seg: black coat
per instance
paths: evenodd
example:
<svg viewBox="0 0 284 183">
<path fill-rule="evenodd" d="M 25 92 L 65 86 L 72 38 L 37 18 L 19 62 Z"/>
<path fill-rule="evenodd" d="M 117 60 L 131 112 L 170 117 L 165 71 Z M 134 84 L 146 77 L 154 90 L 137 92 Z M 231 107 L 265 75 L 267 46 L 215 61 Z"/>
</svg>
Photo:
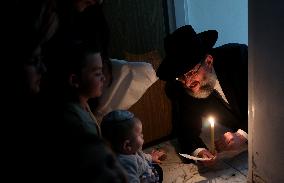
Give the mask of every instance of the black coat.
<svg viewBox="0 0 284 183">
<path fill-rule="evenodd" d="M 224 93 L 229 103 L 228 105 L 215 90 L 205 99 L 196 99 L 187 94 L 185 90 L 180 83 L 176 81 L 167 83 L 166 90 L 168 96 L 171 100 L 173 107 L 173 126 L 178 138 L 183 153 L 191 153 L 198 148 L 206 147 L 200 136 L 202 128 L 202 117 L 208 117 L 208 115 L 213 115 L 217 120 L 216 122 L 228 127 L 235 131 L 239 128 L 247 132 L 248 107 L 247 109 L 248 93 L 248 75 L 247 71 L 248 65 L 247 66 L 248 56 L 248 46 L 241 44 L 234 44 L 230 43 L 213 49 L 210 53 L 214 59 L 213 65 L 218 79 Z"/>
</svg>

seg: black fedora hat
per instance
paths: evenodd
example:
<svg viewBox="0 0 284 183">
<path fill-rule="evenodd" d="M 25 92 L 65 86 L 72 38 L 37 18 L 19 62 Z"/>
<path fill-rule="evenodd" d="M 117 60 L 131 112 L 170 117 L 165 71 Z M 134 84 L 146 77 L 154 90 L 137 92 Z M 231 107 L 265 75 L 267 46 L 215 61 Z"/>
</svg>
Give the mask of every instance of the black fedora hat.
<svg viewBox="0 0 284 183">
<path fill-rule="evenodd" d="M 171 34 L 165 37 L 164 41 L 164 45 L 166 56 L 162 62 L 159 66 L 157 71 L 157 75 L 160 79 L 165 81 L 174 79 L 180 76 L 185 73 L 191 69 L 202 60 L 205 56 L 213 47 L 218 37 L 218 32 L 215 30 L 208 30 L 197 34 L 194 30 L 191 25 L 186 25 L 179 28 Z"/>
</svg>

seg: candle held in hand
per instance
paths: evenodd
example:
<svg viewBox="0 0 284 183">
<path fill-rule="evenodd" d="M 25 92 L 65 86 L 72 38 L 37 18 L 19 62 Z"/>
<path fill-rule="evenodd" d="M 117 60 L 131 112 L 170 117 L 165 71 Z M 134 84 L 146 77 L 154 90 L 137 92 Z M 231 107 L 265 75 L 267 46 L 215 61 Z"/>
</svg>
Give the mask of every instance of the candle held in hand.
<svg viewBox="0 0 284 183">
<path fill-rule="evenodd" d="M 209 117 L 208 120 L 210 122 L 211 128 L 211 143 L 210 152 L 213 154 L 215 154 L 215 150 L 214 137 L 214 118 L 213 117 Z"/>
</svg>

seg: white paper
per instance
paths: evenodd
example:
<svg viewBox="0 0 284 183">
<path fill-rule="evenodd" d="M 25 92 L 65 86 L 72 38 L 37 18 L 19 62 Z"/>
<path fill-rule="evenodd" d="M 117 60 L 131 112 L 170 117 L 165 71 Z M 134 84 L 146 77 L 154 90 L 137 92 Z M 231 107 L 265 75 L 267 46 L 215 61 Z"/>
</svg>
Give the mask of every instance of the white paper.
<svg viewBox="0 0 284 183">
<path fill-rule="evenodd" d="M 217 153 L 217 158 L 218 160 L 223 159 L 227 159 L 232 158 L 241 153 L 247 150 L 247 146 L 243 145 L 245 146 L 239 147 L 241 148 L 237 150 L 225 151 Z M 189 159 L 201 161 L 210 160 L 209 158 L 201 158 L 193 156 L 186 154 L 184 154 L 178 153 L 182 156 Z"/>
<path fill-rule="evenodd" d="M 186 158 L 193 160 L 203 161 L 210 160 L 209 158 L 201 158 L 193 156 L 187 154 L 183 154 L 179 153 L 180 155 Z"/>
</svg>

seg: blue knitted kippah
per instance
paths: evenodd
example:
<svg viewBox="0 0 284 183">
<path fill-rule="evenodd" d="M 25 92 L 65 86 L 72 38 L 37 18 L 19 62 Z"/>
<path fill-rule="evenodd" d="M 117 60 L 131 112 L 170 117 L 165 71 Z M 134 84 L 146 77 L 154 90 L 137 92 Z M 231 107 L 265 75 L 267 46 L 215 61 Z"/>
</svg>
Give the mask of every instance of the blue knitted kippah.
<svg viewBox="0 0 284 183">
<path fill-rule="evenodd" d="M 124 121 L 129 120 L 134 118 L 134 114 L 126 110 L 117 110 L 113 111 L 109 113 L 105 116 L 104 115 L 103 121 L 115 121 L 119 122 L 120 121 Z"/>
</svg>

